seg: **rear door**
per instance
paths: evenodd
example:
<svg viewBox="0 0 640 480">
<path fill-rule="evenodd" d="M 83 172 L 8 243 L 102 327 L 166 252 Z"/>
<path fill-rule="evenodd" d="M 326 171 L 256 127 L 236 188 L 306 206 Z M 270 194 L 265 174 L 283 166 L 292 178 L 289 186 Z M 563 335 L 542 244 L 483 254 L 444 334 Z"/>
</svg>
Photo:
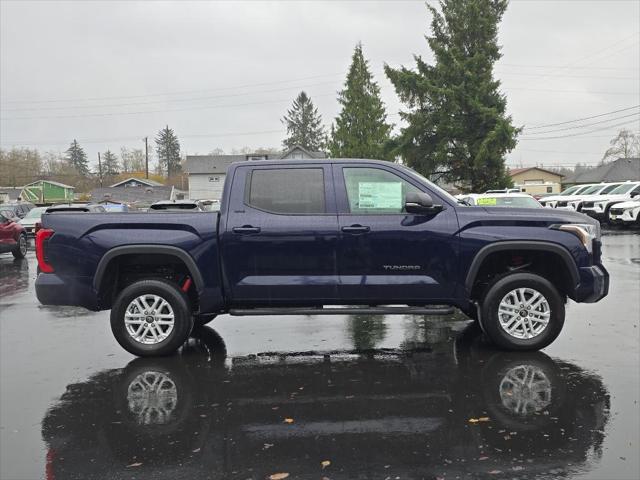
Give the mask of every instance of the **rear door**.
<svg viewBox="0 0 640 480">
<path fill-rule="evenodd" d="M 230 304 L 240 306 L 252 305 L 275 306 L 304 306 L 335 302 L 338 298 L 336 262 L 336 246 L 338 230 L 334 191 L 331 179 L 331 166 L 327 163 L 318 164 L 264 165 L 257 163 L 236 168 L 232 181 L 228 208 L 221 240 L 223 268 L 230 292 Z"/>
<path fill-rule="evenodd" d="M 337 164 L 333 166 L 339 216 L 338 221 L 340 229 L 337 260 L 340 279 L 340 300 L 348 304 L 390 304 L 397 303 L 422 304 L 435 303 L 454 298 L 457 263 L 457 217 L 454 209 L 433 191 L 429 190 L 414 178 L 395 169 L 377 164 Z M 445 209 L 437 213 L 421 214 L 408 214 L 404 209 L 405 195 L 410 192 L 424 192 L 432 196 L 434 203 L 443 204 Z"/>
</svg>

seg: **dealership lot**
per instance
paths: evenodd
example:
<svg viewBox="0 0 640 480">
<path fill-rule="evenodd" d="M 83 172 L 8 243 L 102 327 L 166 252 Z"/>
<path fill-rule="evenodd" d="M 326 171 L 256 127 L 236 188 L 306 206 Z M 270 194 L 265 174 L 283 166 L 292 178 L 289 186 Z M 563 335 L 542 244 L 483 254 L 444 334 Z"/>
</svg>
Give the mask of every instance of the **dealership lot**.
<svg viewBox="0 0 640 480">
<path fill-rule="evenodd" d="M 640 362 L 640 233 L 613 231 L 603 235 L 603 260 L 611 275 L 610 295 L 595 305 L 569 303 L 565 328 L 557 341 L 540 353 L 501 353 L 485 346 L 479 333 L 461 316 L 426 319 L 415 317 L 220 317 L 194 337 L 178 356 L 156 359 L 136 359 L 119 348 L 109 329 L 108 312 L 92 313 L 82 309 L 39 306 L 32 289 L 37 265 L 32 251 L 23 262 L 4 254 L 0 259 L 0 479 L 69 478 L 263 478 L 286 472 L 293 478 L 450 478 L 470 476 L 491 478 L 580 476 L 584 478 L 638 478 L 640 469 L 637 453 L 640 431 L 638 366 Z"/>
</svg>

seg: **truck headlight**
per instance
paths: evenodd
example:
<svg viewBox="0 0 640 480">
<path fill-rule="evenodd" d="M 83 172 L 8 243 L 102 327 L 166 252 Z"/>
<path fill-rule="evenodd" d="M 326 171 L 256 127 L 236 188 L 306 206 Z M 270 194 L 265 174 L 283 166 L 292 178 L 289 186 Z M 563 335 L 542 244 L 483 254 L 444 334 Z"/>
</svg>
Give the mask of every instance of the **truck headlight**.
<svg viewBox="0 0 640 480">
<path fill-rule="evenodd" d="M 589 253 L 593 253 L 593 242 L 596 240 L 600 240 L 601 235 L 600 226 L 591 224 L 557 224 L 552 226 L 549 228 L 565 231 L 572 233 L 578 237 Z"/>
</svg>

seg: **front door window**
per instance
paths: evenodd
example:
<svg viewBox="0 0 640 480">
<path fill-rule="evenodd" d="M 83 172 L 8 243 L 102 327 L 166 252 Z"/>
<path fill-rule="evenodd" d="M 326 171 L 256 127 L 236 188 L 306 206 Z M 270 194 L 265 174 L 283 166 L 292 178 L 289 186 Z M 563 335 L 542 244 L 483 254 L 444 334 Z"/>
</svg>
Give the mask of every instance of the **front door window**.
<svg viewBox="0 0 640 480">
<path fill-rule="evenodd" d="M 350 213 L 362 215 L 391 214 L 395 213 L 399 214 L 406 213 L 404 207 L 406 194 L 412 192 L 420 192 L 420 190 L 400 177 L 388 171 L 374 168 L 343 168 L 344 177 Z"/>
</svg>

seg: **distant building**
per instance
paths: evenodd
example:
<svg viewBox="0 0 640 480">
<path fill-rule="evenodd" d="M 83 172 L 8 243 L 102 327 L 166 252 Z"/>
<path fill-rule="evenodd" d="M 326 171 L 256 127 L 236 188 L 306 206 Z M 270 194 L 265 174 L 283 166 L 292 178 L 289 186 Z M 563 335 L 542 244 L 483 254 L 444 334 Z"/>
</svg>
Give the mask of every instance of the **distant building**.
<svg viewBox="0 0 640 480">
<path fill-rule="evenodd" d="M 513 182 L 515 188 L 519 188 L 523 192 L 534 195 L 541 194 L 560 193 L 563 176 L 556 172 L 537 167 L 530 167 L 528 168 L 515 168 L 509 169 L 509 174 Z"/>
<path fill-rule="evenodd" d="M 39 180 L 23 186 L 20 195 L 21 200 L 30 202 L 36 204 L 49 204 L 65 202 L 70 202 L 74 200 L 74 193 L 75 187 L 50 180 Z"/>
<path fill-rule="evenodd" d="M 185 192 L 180 191 L 171 185 L 165 185 L 151 186 L 147 185 L 125 186 L 120 185 L 118 186 L 106 187 L 93 189 L 90 193 L 90 201 L 98 203 L 117 203 L 129 205 L 136 208 L 146 208 L 157 201 L 166 200 L 177 200 L 185 198 Z"/>
<path fill-rule="evenodd" d="M 255 161 L 273 159 L 321 159 L 327 156 L 322 152 L 315 152 L 309 151 L 300 146 L 296 146 L 286 151 L 274 154 L 253 153 L 236 155 L 192 155 L 186 157 L 186 171 L 189 176 L 189 199 L 209 199 L 220 200 L 227 170 L 230 164 L 239 161 Z"/>
<path fill-rule="evenodd" d="M 0 187 L 0 203 L 14 202 L 18 200 L 22 191 L 22 187 Z"/>
<path fill-rule="evenodd" d="M 163 184 L 156 181 L 150 179 L 142 178 L 131 177 L 116 183 L 110 186 L 110 188 L 127 187 L 134 187 L 141 186 L 156 187 L 163 186 Z"/>
<path fill-rule="evenodd" d="M 640 158 L 621 158 L 616 160 L 591 169 L 585 170 L 567 177 L 563 180 L 563 184 L 567 186 L 582 184 L 609 182 L 636 181 L 640 181 Z"/>
</svg>

